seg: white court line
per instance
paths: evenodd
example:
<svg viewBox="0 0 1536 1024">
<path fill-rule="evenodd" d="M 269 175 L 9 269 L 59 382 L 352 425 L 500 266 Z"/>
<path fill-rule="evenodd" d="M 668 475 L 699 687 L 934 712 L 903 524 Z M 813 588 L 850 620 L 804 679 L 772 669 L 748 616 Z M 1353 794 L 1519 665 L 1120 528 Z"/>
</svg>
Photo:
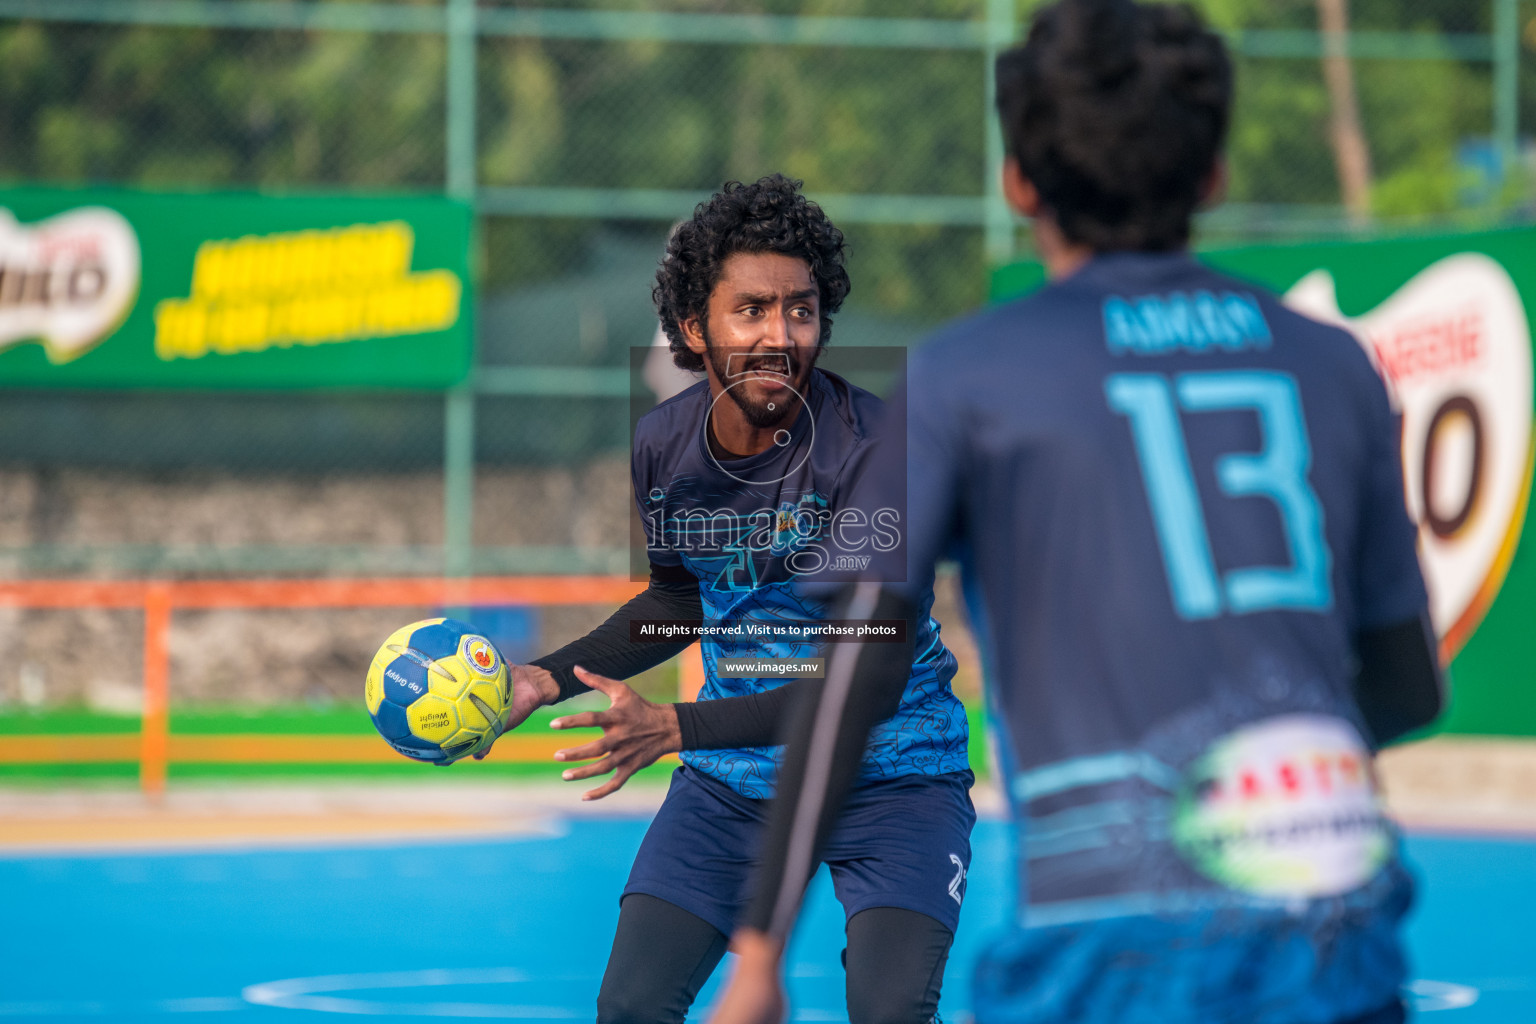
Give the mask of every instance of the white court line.
<svg viewBox="0 0 1536 1024">
<path fill-rule="evenodd" d="M 246 1002 L 256 1005 L 358 1015 L 538 1019 L 583 1019 L 591 1016 L 590 1010 L 557 1006 L 440 1002 L 414 1003 L 390 1003 L 320 994 L 384 988 L 423 988 L 459 985 L 515 984 L 531 980 L 526 972 L 510 968 L 484 969 L 440 969 L 405 972 L 386 972 L 287 979 L 248 986 L 241 993 Z"/>
<path fill-rule="evenodd" d="M 98 1002 L 30 1001 L 0 1002 L 0 1017 L 55 1016 L 94 1016 L 103 1015 L 109 1012 L 109 1007 Z"/>
<path fill-rule="evenodd" d="M 325 994 L 352 990 L 426 988 L 452 985 L 515 984 L 534 980 L 525 972 L 509 968 L 454 969 L 323 976 L 279 980 L 248 986 L 240 997 L 194 997 L 153 1001 L 134 1007 L 90 1001 L 73 1002 L 52 1000 L 0 1002 L 0 1018 L 37 1017 L 116 1017 L 125 1014 L 231 1012 L 255 1005 L 333 1013 L 380 1016 L 469 1017 L 533 1020 L 569 1020 L 590 1018 L 591 1009 L 532 1005 L 440 1002 L 394 1003 L 349 998 Z M 1451 982 L 1420 979 L 1405 985 L 1404 992 L 1416 1013 L 1463 1009 L 1474 1005 L 1482 994 L 1480 988 Z M 791 1020 L 817 1024 L 845 1019 L 843 1014 L 814 1009 L 795 1010 Z M 1529 990 L 1535 983 L 1529 978 L 1500 978 L 1483 985 L 1490 990 Z"/>
<path fill-rule="evenodd" d="M 249 1005 L 243 1000 L 236 997 L 197 997 L 164 1000 L 155 1005 L 162 1012 L 175 1013 L 230 1012 L 244 1010 Z"/>
<path fill-rule="evenodd" d="M 1411 982 L 1404 987 L 1409 1003 L 1415 1012 L 1431 1012 L 1466 1008 L 1476 1003 L 1480 995 L 1478 988 L 1455 983 L 1422 979 Z"/>
<path fill-rule="evenodd" d="M 149 1013 L 201 1013 L 242 1011 L 250 1005 L 240 998 L 217 996 L 170 999 L 150 1002 L 137 1006 L 91 1002 L 42 1001 L 0 1003 L 0 1018 L 15 1017 L 117 1017 L 129 1014 L 137 1016 Z"/>
</svg>

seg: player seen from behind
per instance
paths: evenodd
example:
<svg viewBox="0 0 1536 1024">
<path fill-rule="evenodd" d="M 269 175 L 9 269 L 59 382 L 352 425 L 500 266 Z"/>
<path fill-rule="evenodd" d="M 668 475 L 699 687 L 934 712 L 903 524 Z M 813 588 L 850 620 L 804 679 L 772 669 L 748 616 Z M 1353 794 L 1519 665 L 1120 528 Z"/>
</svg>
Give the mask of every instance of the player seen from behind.
<svg viewBox="0 0 1536 1024">
<path fill-rule="evenodd" d="M 878 399 L 815 365 L 848 288 L 841 234 L 794 182 L 776 174 L 749 185 L 730 183 L 673 232 L 653 294 L 677 364 L 707 378 L 643 416 L 634 437 L 632 475 L 650 561 L 649 587 L 591 634 L 528 666 L 514 666 L 513 727 L 534 709 L 595 687 L 614 700 L 610 711 L 565 717 L 561 726 L 602 725 L 604 738 L 563 753 L 566 760 L 605 759 L 565 774 L 577 779 L 615 770 L 615 778 L 587 796 L 600 798 L 664 752 L 684 751 L 667 796 L 646 836 L 622 896 L 620 919 L 598 1001 L 599 1022 L 680 1022 L 722 956 L 745 903 L 753 856 L 775 782 L 780 714 L 796 684 L 771 676 L 736 679 L 724 673 L 730 660 L 816 656 L 816 641 L 734 634 L 702 643 L 707 680 L 697 704 L 654 705 L 619 682 L 680 652 L 690 641 L 643 642 L 643 624 L 682 621 L 734 629 L 819 623 L 827 608 L 812 592 L 837 551 L 889 545 L 888 525 L 858 500 Z M 928 614 L 932 578 L 914 587 L 913 644 L 892 671 L 896 700 L 854 772 L 859 780 L 822 853 L 848 918 L 846 960 L 849 1015 L 854 1024 L 906 1021 L 927 1024 L 936 1011 L 944 965 L 958 919 L 973 823 L 965 716 L 949 685 L 956 665 Z"/>
<path fill-rule="evenodd" d="M 1393 827 L 1382 815 L 1370 762 L 1376 748 L 1434 719 L 1443 697 L 1411 522 L 1405 510 L 1397 429 L 1385 387 L 1354 337 L 1291 312 L 1262 288 L 1206 270 L 1186 252 L 1193 211 L 1220 188 L 1232 69 L 1222 42 L 1186 7 L 1111 0 L 1063 0 L 1036 13 L 1025 42 L 998 59 L 997 94 L 1008 156 L 1003 179 L 1010 204 L 1029 218 L 1051 282 L 1039 292 L 952 325 L 913 357 L 886 434 L 905 437 L 905 459 L 880 459 L 876 476 L 907 496 L 908 580 L 925 578 L 939 557 L 955 552 L 981 648 L 1017 836 L 1018 926 L 986 946 L 975 973 L 972 1005 L 979 1024 L 1207 1024 L 1395 1024 L 1405 1018 L 1398 990 L 1408 976 L 1399 929 L 1412 896 Z M 783 1013 L 776 964 L 823 831 L 834 816 L 869 727 L 894 707 L 894 648 L 869 644 L 840 648 L 794 721 L 756 898 L 735 941 L 743 956 L 714 1024 L 772 1021 Z M 907 586 L 861 582 L 851 599 L 908 615 L 920 595 Z"/>
</svg>

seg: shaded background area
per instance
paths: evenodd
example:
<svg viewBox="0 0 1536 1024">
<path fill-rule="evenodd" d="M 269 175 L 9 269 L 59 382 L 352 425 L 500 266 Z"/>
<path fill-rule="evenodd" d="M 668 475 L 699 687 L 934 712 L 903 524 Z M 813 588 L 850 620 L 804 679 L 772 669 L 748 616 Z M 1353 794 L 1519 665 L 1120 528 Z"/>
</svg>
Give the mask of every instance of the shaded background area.
<svg viewBox="0 0 1536 1024">
<path fill-rule="evenodd" d="M 779 170 L 801 178 L 847 233 L 854 290 L 837 324 L 834 345 L 912 345 L 939 322 L 983 302 L 989 266 L 1030 253 L 1029 233 L 1007 217 L 994 182 L 1000 147 L 989 105 L 989 63 L 1035 4 L 1010 0 L 378 0 L 278 0 L 130 5 L 101 0 L 0 0 L 0 202 L 7 184 L 308 193 L 448 193 L 474 203 L 477 369 L 459 392 L 70 392 L 0 388 L 0 571 L 23 578 L 569 572 L 626 571 L 628 351 L 654 338 L 650 283 L 668 227 L 722 182 Z M 1239 69 L 1227 203 L 1204 217 L 1201 239 L 1212 244 L 1485 226 L 1527 221 L 1533 214 L 1531 120 L 1536 83 L 1534 0 L 1213 0 L 1196 4 L 1231 41 Z M 178 700 L 273 703 L 350 695 L 355 667 L 396 613 L 276 613 L 186 616 L 172 635 L 173 683 Z M 0 705 L 14 713 L 66 703 L 130 708 L 139 628 L 129 612 L 4 612 L 0 624 Z M 518 626 L 530 649 L 563 641 L 602 614 L 592 609 L 527 614 Z"/>
</svg>

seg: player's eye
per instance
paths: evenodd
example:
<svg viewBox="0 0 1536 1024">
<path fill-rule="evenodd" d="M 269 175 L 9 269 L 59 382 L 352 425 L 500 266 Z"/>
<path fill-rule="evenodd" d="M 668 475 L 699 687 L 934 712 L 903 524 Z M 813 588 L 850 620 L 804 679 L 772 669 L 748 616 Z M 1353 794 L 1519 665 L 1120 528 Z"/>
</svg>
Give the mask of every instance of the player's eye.
<svg viewBox="0 0 1536 1024">
<path fill-rule="evenodd" d="M 742 313 L 747 316 L 752 317 L 760 315 L 763 311 L 761 307 L 756 305 L 743 308 Z"/>
<path fill-rule="evenodd" d="M 808 319 L 812 316 L 812 312 L 808 306 L 796 306 L 791 311 L 791 315 L 800 319 Z"/>
</svg>

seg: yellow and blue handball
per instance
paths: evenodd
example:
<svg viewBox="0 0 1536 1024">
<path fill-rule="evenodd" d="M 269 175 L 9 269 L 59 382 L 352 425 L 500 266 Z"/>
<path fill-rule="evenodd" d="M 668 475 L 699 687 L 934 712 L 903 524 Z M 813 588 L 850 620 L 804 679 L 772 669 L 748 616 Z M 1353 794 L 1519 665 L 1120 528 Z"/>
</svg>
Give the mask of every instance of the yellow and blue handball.
<svg viewBox="0 0 1536 1024">
<path fill-rule="evenodd" d="M 416 622 L 398 629 L 385 640 L 368 669 L 365 687 L 365 702 L 376 729 L 394 749 L 408 758 L 443 765 L 487 750 L 501 733 L 504 713 L 511 700 L 511 681 L 505 660 L 491 642 L 471 626 L 452 619 L 436 618 Z"/>
</svg>

